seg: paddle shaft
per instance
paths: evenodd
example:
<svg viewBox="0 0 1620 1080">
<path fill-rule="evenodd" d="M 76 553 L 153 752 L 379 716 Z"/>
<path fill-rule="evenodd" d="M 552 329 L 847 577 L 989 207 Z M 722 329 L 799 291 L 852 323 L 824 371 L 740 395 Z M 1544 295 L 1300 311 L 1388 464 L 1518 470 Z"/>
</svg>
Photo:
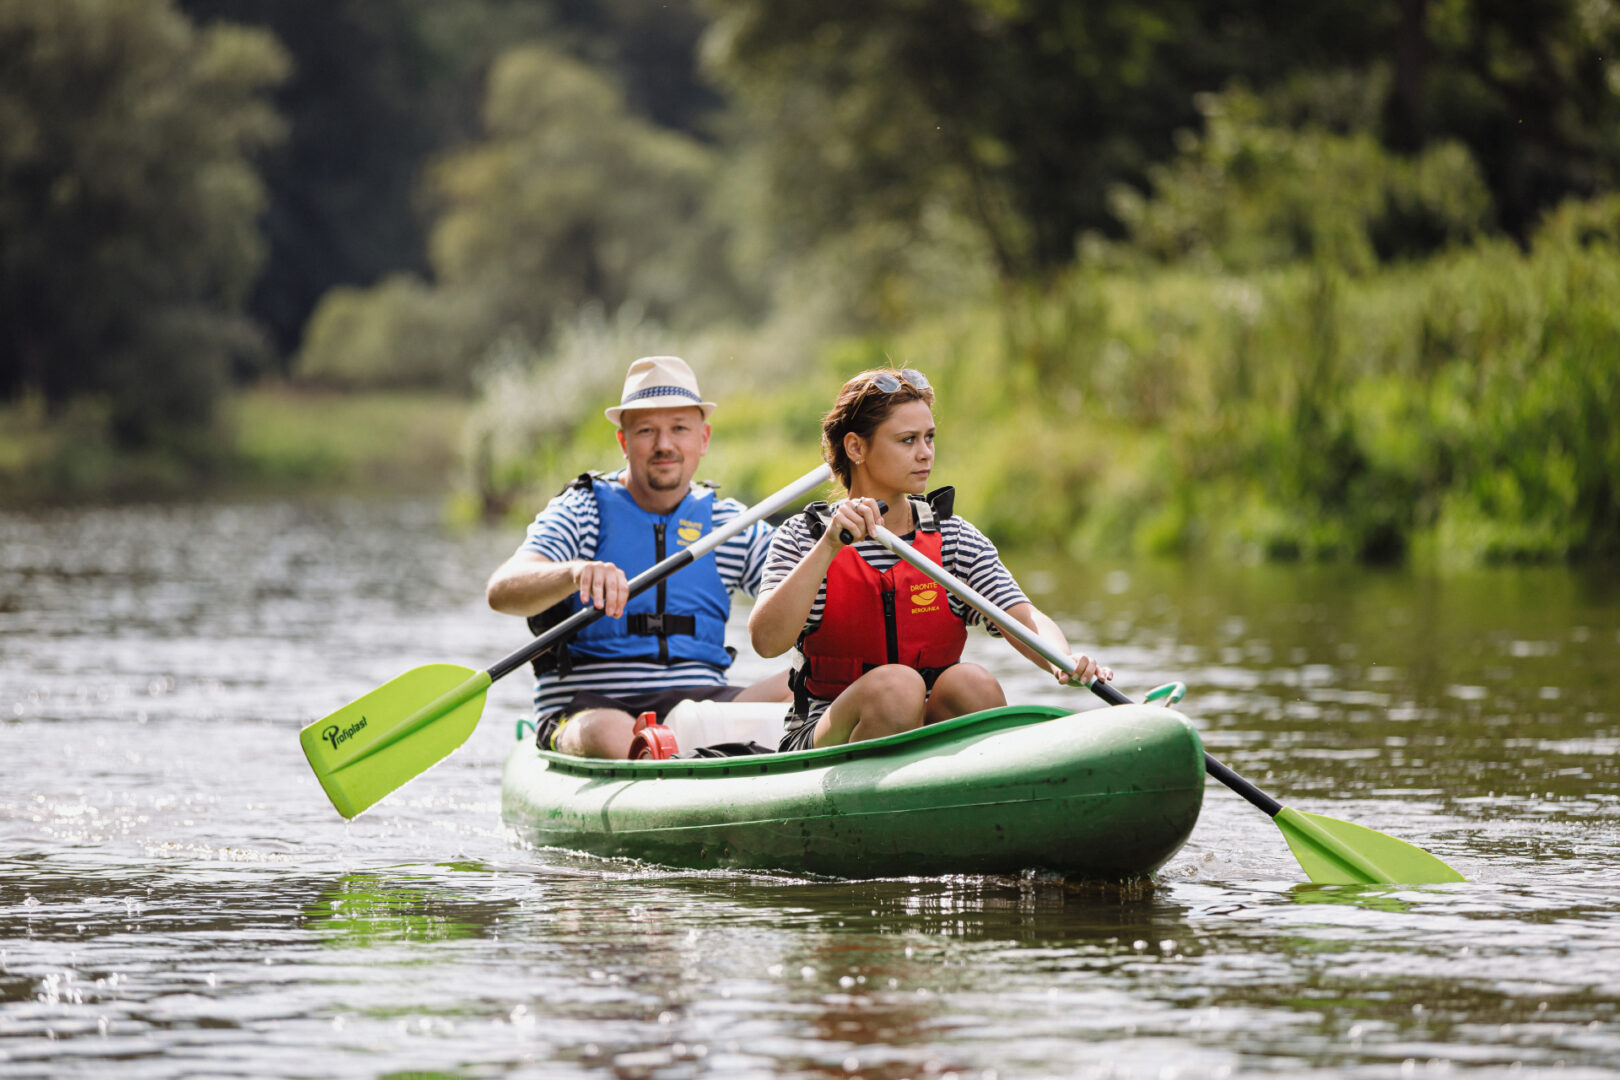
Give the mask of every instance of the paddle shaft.
<svg viewBox="0 0 1620 1080">
<path fill-rule="evenodd" d="M 1283 809 L 1283 805 L 1206 751 L 1204 757 L 1206 772 L 1227 786 L 1269 816 L 1274 817 Z M 1112 705 L 1130 704 L 1131 700 L 1110 684 L 1097 680 L 1089 688 L 1098 696 Z"/>
<path fill-rule="evenodd" d="M 1003 633 L 1015 638 L 1059 668 L 1072 674 L 1076 668 L 1072 660 L 991 601 L 908 544 L 890 530 L 879 525 L 872 536 L 899 557 L 948 589 L 996 625 Z M 1205 751 L 1205 771 L 1273 818 L 1283 809 L 1282 804 Z M 1099 697 L 1113 705 L 1130 704 L 1130 699 L 1111 685 L 1101 680 L 1093 680 L 1088 687 Z"/>
<path fill-rule="evenodd" d="M 707 535 L 630 579 L 628 583 L 628 595 L 633 597 L 647 590 L 753 525 L 826 483 L 832 476 L 830 466 L 823 464 L 763 501 L 740 513 L 724 526 L 714 529 Z M 497 680 L 557 645 L 566 641 L 586 626 L 605 615 L 604 609 L 587 606 L 486 669 L 491 681 Z"/>
</svg>

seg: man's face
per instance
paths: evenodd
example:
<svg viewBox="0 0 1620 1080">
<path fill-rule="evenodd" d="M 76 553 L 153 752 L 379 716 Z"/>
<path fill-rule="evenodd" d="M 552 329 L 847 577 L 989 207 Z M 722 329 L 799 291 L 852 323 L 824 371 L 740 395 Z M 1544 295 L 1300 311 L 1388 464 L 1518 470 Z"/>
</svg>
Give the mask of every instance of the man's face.
<svg viewBox="0 0 1620 1080">
<path fill-rule="evenodd" d="M 697 406 L 627 411 L 622 414 L 618 438 L 629 468 L 632 485 L 640 485 L 653 492 L 685 491 L 695 473 L 700 460 L 706 452 L 711 431 Z"/>
</svg>

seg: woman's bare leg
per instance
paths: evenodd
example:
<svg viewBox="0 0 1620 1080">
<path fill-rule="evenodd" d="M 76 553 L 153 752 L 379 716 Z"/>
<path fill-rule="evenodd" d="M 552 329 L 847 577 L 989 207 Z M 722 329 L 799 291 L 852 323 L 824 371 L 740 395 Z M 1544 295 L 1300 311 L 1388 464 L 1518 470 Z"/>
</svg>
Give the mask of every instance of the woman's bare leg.
<svg viewBox="0 0 1620 1080">
<path fill-rule="evenodd" d="M 933 723 L 971 713 L 1007 705 L 1005 694 L 997 679 L 981 665 L 970 663 L 957 663 L 942 673 L 935 683 L 927 702 L 926 723 Z"/>
<path fill-rule="evenodd" d="M 812 744 L 818 747 L 866 740 L 917 728 L 923 723 L 926 689 L 922 676 L 913 669 L 900 665 L 885 665 L 864 674 L 841 693 L 818 722 Z"/>
<path fill-rule="evenodd" d="M 752 702 L 785 702 L 792 699 L 792 694 L 788 684 L 788 672 L 785 670 L 752 684 L 745 689 L 733 700 Z"/>
</svg>

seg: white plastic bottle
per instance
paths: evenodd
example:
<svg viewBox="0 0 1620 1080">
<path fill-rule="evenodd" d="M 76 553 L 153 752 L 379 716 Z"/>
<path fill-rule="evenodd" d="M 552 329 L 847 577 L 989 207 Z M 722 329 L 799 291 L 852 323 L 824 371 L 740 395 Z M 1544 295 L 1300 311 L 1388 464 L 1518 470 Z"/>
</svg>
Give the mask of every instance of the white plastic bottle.
<svg viewBox="0 0 1620 1080">
<path fill-rule="evenodd" d="M 755 742 L 774 750 L 778 746 L 785 729 L 785 720 L 792 707 L 786 702 L 727 702 L 683 700 L 669 710 L 663 724 L 672 731 L 681 750 L 732 742 Z"/>
</svg>

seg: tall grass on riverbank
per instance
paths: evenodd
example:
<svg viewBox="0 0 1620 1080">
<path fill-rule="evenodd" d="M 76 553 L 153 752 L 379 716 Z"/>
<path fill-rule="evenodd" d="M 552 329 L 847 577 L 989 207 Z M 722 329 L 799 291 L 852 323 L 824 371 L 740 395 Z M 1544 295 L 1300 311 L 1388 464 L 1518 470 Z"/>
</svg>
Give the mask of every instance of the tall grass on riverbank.
<svg viewBox="0 0 1620 1080">
<path fill-rule="evenodd" d="M 229 399 L 213 429 L 162 439 L 140 450 L 118 449 L 108 431 L 108 408 L 87 399 L 54 416 L 38 402 L 26 401 L 0 409 L 0 505 L 188 497 L 210 493 L 369 491 L 436 493 L 450 489 L 458 462 L 459 441 L 470 405 L 464 398 L 438 392 L 385 392 L 341 393 L 271 384 L 243 391 Z"/>
<path fill-rule="evenodd" d="M 1484 240 L 1423 261 L 1358 271 L 1320 261 L 1226 273 L 1175 266 L 1078 269 L 1052 286 L 1008 288 L 992 302 L 925 317 L 894 334 L 837 341 L 793 374 L 728 384 L 721 373 L 748 367 L 747 341 L 717 351 L 688 341 L 706 381 L 725 390 L 710 456 L 700 471 L 743 499 L 763 495 L 815 463 L 820 417 L 844 378 L 865 367 L 892 363 L 926 369 L 939 389 L 939 481 L 958 486 L 958 506 L 1005 546 L 1065 549 L 1080 556 L 1108 553 L 1467 564 L 1620 556 L 1620 424 L 1620 197 L 1568 205 L 1548 220 L 1527 252 L 1504 240 Z M 682 343 L 657 335 L 557 350 L 492 380 L 471 426 L 491 509 L 526 518 L 567 475 L 619 464 L 609 430 L 592 419 L 613 399 L 624 363 L 641 351 L 681 351 Z M 519 418 L 523 438 L 501 440 L 499 416 Z M 550 428 L 534 421 L 540 415 L 564 417 Z"/>
<path fill-rule="evenodd" d="M 461 434 L 471 407 L 467 399 L 444 391 L 378 391 L 351 393 L 271 385 L 243 394 L 231 404 L 230 421 L 234 435 L 230 474 L 235 483 L 254 487 L 372 489 L 391 491 L 438 493 L 450 490 L 458 467 Z"/>
<path fill-rule="evenodd" d="M 1376 561 L 1416 558 L 1463 563 L 1620 555 L 1620 307 L 1620 199 L 1566 206 L 1541 229 L 1528 253 L 1505 241 L 1486 242 L 1424 262 L 1357 277 L 1307 264 L 1239 276 L 1164 268 L 1121 275 L 1079 273 L 1049 291 L 1007 296 L 999 312 L 968 313 L 924 324 L 868 350 L 940 373 L 943 472 L 964 488 L 964 505 L 1006 541 L 1098 550 Z"/>
<path fill-rule="evenodd" d="M 0 405 L 0 505 L 68 503 L 92 500 L 124 500 L 165 497 L 188 493 L 217 479 L 228 446 L 219 429 L 187 428 L 157 432 L 139 451 L 120 447 L 113 435 L 113 404 L 104 397 L 82 397 L 54 411 L 37 395 Z"/>
<path fill-rule="evenodd" d="M 960 508 L 1006 546 L 1066 549 L 1078 556 L 1112 553 L 1462 564 L 1610 557 L 1620 554 L 1620 307 L 1620 198 L 1567 206 L 1542 228 L 1528 253 L 1506 241 L 1484 241 L 1429 260 L 1356 275 L 1311 262 L 1232 275 L 1173 268 L 1076 272 L 1050 289 L 1007 291 L 996 303 L 921 320 L 894 336 L 837 342 L 808 372 L 724 398 L 705 470 L 743 498 L 763 494 L 816 460 L 819 416 L 844 378 L 864 367 L 893 363 L 923 367 L 939 387 L 939 481 L 957 485 Z M 606 433 L 587 427 L 547 444 L 558 473 L 617 463 Z"/>
</svg>

